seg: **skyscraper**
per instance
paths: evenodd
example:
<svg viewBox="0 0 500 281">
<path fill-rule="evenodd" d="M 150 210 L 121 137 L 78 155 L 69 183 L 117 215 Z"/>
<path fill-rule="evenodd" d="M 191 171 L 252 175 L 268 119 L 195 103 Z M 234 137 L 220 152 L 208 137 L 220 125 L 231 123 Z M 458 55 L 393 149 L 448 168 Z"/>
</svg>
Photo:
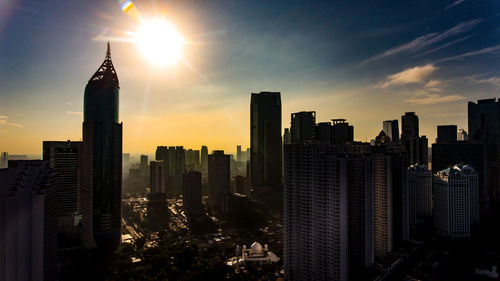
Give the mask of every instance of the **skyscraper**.
<svg viewBox="0 0 500 281">
<path fill-rule="evenodd" d="M 420 146 L 419 139 L 419 120 L 417 115 L 413 112 L 407 112 L 401 117 L 402 121 L 402 129 L 401 140 L 404 145 L 406 150 L 408 154 L 408 166 L 412 164 L 419 163 L 419 150 Z"/>
<path fill-rule="evenodd" d="M 83 148 L 83 161 L 81 187 L 80 191 L 82 219 L 82 237 L 83 245 L 87 248 L 115 249 L 120 243 L 121 237 L 121 190 L 122 168 L 122 123 L 119 123 L 119 83 L 117 75 L 111 60 L 110 48 L 108 43 L 105 60 L 86 85 L 84 99 Z"/>
<path fill-rule="evenodd" d="M 440 234 L 452 237 L 469 237 L 471 224 L 478 221 L 479 217 L 478 186 L 478 180 L 476 171 L 471 165 L 455 165 L 451 167 L 440 171 L 434 176 L 434 224 L 437 230 Z"/>
<path fill-rule="evenodd" d="M 146 155 L 140 155 L 140 166 L 141 176 L 145 177 L 148 176 L 149 172 L 148 161 L 148 156 Z"/>
<path fill-rule="evenodd" d="M 198 212 L 203 210 L 202 200 L 201 183 L 201 172 L 191 170 L 183 173 L 183 204 L 184 210 L 188 213 Z"/>
<path fill-rule="evenodd" d="M 168 169 L 166 163 L 162 160 L 158 161 L 151 161 L 150 164 L 150 192 L 153 193 L 164 193 L 164 195 L 167 191 L 167 185 Z"/>
<path fill-rule="evenodd" d="M 57 280 L 57 186 L 57 174 L 50 167 L 48 161 L 36 160 L 14 160 L 9 163 L 9 168 L 0 170 L 0 280 Z"/>
<path fill-rule="evenodd" d="M 57 172 L 58 183 L 57 186 L 57 206 L 58 230 L 64 232 L 72 232 L 74 224 L 74 217 L 78 210 L 78 199 L 79 177 L 78 169 L 81 161 L 80 157 L 82 142 L 78 141 L 66 141 L 43 141 L 43 160 L 48 161 L 49 167 Z"/>
<path fill-rule="evenodd" d="M 251 179 L 251 185 L 255 191 L 260 192 L 262 188 L 269 188 L 274 189 L 281 186 L 282 180 L 282 155 L 281 132 L 281 100 L 279 92 L 263 92 L 259 93 L 252 93 L 251 97 L 250 114 L 250 137 L 251 153 L 250 157 Z"/>
<path fill-rule="evenodd" d="M 416 226 L 417 218 L 422 217 L 428 217 L 432 216 L 432 171 L 427 169 L 427 166 L 423 165 L 413 165 L 408 168 L 408 178 L 409 200 L 409 224 L 411 229 Z"/>
<path fill-rule="evenodd" d="M 0 156 L 0 168 L 7 168 L 8 164 L 8 153 L 6 152 L 2 152 Z"/>
<path fill-rule="evenodd" d="M 237 145 L 237 157 L 236 161 L 239 162 L 243 161 L 242 160 L 242 154 L 241 145 Z"/>
<path fill-rule="evenodd" d="M 223 205 L 224 195 L 225 195 L 231 192 L 230 185 L 230 156 L 225 154 L 224 155 L 224 151 L 214 150 L 213 153 L 208 156 L 208 185 L 209 189 L 208 196 L 208 201 L 211 207 L 218 206 L 220 209 Z"/>
<path fill-rule="evenodd" d="M 201 167 L 202 171 L 206 172 L 208 168 L 208 150 L 207 146 L 202 146 L 201 151 Z"/>
<path fill-rule="evenodd" d="M 311 144 L 291 144 L 284 147 L 285 178 L 284 189 L 284 239 L 283 243 L 284 251 L 284 258 L 285 280 L 347 280 L 348 272 L 348 221 L 346 159 L 342 157 L 338 157 L 334 152 L 336 148 L 330 144 L 325 145 Z"/>
<path fill-rule="evenodd" d="M 385 120 L 387 121 L 383 121 L 383 130 L 387 136 L 389 136 L 392 142 L 399 142 L 399 129 L 398 120 Z"/>
<path fill-rule="evenodd" d="M 290 129 L 291 139 L 291 143 L 304 143 L 307 141 L 315 140 L 316 112 L 312 111 L 300 111 L 302 112 L 292 113 L 291 116 L 291 124 Z"/>
<path fill-rule="evenodd" d="M 354 127 L 347 122 L 346 119 L 332 119 L 333 124 L 332 129 L 332 140 L 334 144 L 342 144 L 349 141 L 353 141 L 354 139 Z"/>
<path fill-rule="evenodd" d="M 455 125 L 441 125 L 437 126 L 437 136 L 436 143 L 443 143 L 457 141 L 457 126 Z"/>
</svg>

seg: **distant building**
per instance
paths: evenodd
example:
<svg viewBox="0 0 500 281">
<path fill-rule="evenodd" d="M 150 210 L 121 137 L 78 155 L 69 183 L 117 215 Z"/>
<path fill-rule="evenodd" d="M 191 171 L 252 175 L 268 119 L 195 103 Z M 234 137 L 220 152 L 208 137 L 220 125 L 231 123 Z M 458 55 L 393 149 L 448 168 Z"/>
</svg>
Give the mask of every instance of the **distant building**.
<svg viewBox="0 0 500 281">
<path fill-rule="evenodd" d="M 323 144 L 329 144 L 333 143 L 332 132 L 332 126 L 331 122 L 321 122 L 316 124 L 315 129 L 315 140 Z"/>
<path fill-rule="evenodd" d="M 88 82 L 85 88 L 84 100 L 83 125 L 83 146 L 80 194 L 80 207 L 82 215 L 82 242 L 85 248 L 99 248 L 108 252 L 114 251 L 120 245 L 121 235 L 121 203 L 122 181 L 122 134 L 123 124 L 119 122 L 119 81 L 111 59 L 109 42 L 105 60 Z"/>
<path fill-rule="evenodd" d="M 291 139 L 291 143 L 304 143 L 315 139 L 316 112 L 312 111 L 301 111 L 303 112 L 291 113 L 291 124 L 290 129 Z"/>
<path fill-rule="evenodd" d="M 409 222 L 410 228 L 414 228 L 416 224 L 417 218 L 422 217 L 428 217 L 432 216 L 432 171 L 427 169 L 427 166 L 423 165 L 413 165 L 408 168 L 409 206 Z"/>
<path fill-rule="evenodd" d="M 249 196 L 251 196 L 251 191 L 250 187 L 249 178 L 245 176 L 237 175 L 234 179 L 234 193 L 237 193 Z"/>
<path fill-rule="evenodd" d="M 284 147 L 285 174 L 284 195 L 284 224 L 283 235 L 285 280 L 347 280 L 348 274 L 348 219 L 346 159 L 335 154 L 336 147 L 332 145 L 304 144 L 291 144 Z"/>
<path fill-rule="evenodd" d="M 183 174 L 183 205 L 185 212 L 190 213 L 199 212 L 203 210 L 202 200 L 201 181 L 201 172 L 191 170 Z"/>
<path fill-rule="evenodd" d="M 458 131 L 457 140 L 460 141 L 465 141 L 469 140 L 468 132 L 463 129 L 459 129 Z"/>
<path fill-rule="evenodd" d="M 208 148 L 206 146 L 202 146 L 201 151 L 201 169 L 206 172 L 208 169 Z"/>
<path fill-rule="evenodd" d="M 58 183 L 57 186 L 57 205 L 58 231 L 63 232 L 73 232 L 77 230 L 74 229 L 75 221 L 75 215 L 78 211 L 79 168 L 81 165 L 82 141 L 71 141 L 43 141 L 43 160 L 48 161 L 50 168 L 57 172 Z"/>
<path fill-rule="evenodd" d="M 141 176 L 145 177 L 149 175 L 148 157 L 147 155 L 141 155 L 140 158 L 140 164 Z"/>
<path fill-rule="evenodd" d="M 0 156 L 0 169 L 3 168 L 7 168 L 8 164 L 8 158 L 9 160 L 8 153 L 6 152 L 2 152 Z"/>
<path fill-rule="evenodd" d="M 452 142 L 457 141 L 457 126 L 455 125 L 440 125 L 438 126 L 437 127 L 437 136 L 436 143 L 441 143 Z"/>
<path fill-rule="evenodd" d="M 186 167 L 186 154 L 184 148 L 181 146 L 169 146 L 171 147 L 163 146 L 158 146 L 156 152 L 156 160 L 160 160 L 164 161 L 168 170 L 167 175 L 167 186 L 173 193 L 180 194 L 182 187 L 182 176 Z M 190 153 L 193 155 L 195 153 Z"/>
<path fill-rule="evenodd" d="M 218 150 L 214 150 L 213 153 L 208 156 L 208 201 L 210 206 L 213 207 L 223 208 L 224 194 L 230 194 L 230 156 L 225 154 L 224 155 L 224 151 Z"/>
<path fill-rule="evenodd" d="M 250 165 L 251 171 L 250 176 L 252 188 L 258 192 L 262 189 L 279 189 L 282 183 L 282 163 L 281 120 L 281 98 L 279 92 L 263 92 L 259 93 L 252 93 L 251 97 L 250 114 L 250 147 L 251 145 Z"/>
<path fill-rule="evenodd" d="M 237 157 L 236 161 L 238 162 L 242 162 L 242 154 L 241 145 L 237 145 Z"/>
<path fill-rule="evenodd" d="M 243 267 L 243 268 L 247 265 L 260 265 L 267 264 L 276 263 L 280 260 L 274 253 L 270 251 L 266 243 L 263 248 L 259 242 L 254 242 L 249 249 L 244 245 L 240 248 L 239 244 L 236 247 L 236 256 L 231 259 L 227 262 L 228 265 L 233 266 L 239 268 Z"/>
<path fill-rule="evenodd" d="M 289 128 L 285 128 L 284 130 L 283 141 L 283 145 L 286 144 L 290 144 L 291 142 L 291 136 Z"/>
<path fill-rule="evenodd" d="M 387 121 L 383 121 L 383 130 L 387 136 L 389 136 L 392 142 L 399 142 L 399 127 L 398 120 L 385 120 Z"/>
<path fill-rule="evenodd" d="M 153 193 L 167 193 L 167 186 L 168 168 L 166 163 L 162 160 L 158 161 L 151 161 L 150 164 L 150 192 Z"/>
<path fill-rule="evenodd" d="M 332 138 L 333 144 L 342 144 L 349 141 L 353 141 L 354 139 L 354 127 L 347 122 L 346 119 L 332 119 L 333 124 L 332 129 Z"/>
<path fill-rule="evenodd" d="M 200 169 L 200 150 L 193 150 L 193 155 L 194 159 L 193 157 L 194 165 L 195 169 L 198 170 Z"/>
<path fill-rule="evenodd" d="M 413 112 L 407 112 L 401 117 L 402 121 L 402 127 L 401 142 L 405 145 L 405 149 L 408 154 L 408 166 L 415 163 L 428 164 L 426 163 L 421 163 L 419 158 L 420 154 L 419 153 L 420 149 L 419 134 L 419 120 L 417 115 Z"/>
<path fill-rule="evenodd" d="M 50 165 L 48 161 L 36 160 L 10 160 L 8 169 L 0 169 L 0 280 L 57 280 L 57 175 Z"/>
<path fill-rule="evenodd" d="M 471 224 L 478 221 L 479 217 L 478 184 L 477 173 L 473 167 L 468 165 L 454 165 L 454 166 L 438 172 L 434 177 L 434 224 L 438 232 L 443 235 L 453 237 L 469 237 Z"/>
<path fill-rule="evenodd" d="M 240 212 L 248 209 L 248 196 L 243 194 L 235 193 L 225 193 L 223 196 L 223 212 L 228 213 L 238 213 Z"/>
</svg>

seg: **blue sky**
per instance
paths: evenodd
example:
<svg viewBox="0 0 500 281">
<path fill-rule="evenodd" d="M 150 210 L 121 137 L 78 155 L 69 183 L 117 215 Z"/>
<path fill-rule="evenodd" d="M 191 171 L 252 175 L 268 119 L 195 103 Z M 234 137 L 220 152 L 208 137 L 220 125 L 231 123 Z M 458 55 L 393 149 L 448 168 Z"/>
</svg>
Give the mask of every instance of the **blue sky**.
<svg viewBox="0 0 500 281">
<path fill-rule="evenodd" d="M 415 111 L 420 117 L 421 134 L 428 135 L 432 144 L 438 124 L 455 124 L 467 130 L 466 114 L 467 102 L 481 98 L 496 97 L 500 86 L 500 0 L 415 1 L 135 1 L 135 6 L 144 18 L 166 17 L 191 44 L 184 46 L 183 55 L 189 67 L 183 64 L 166 68 L 157 68 L 145 61 L 133 43 L 117 41 L 128 31 L 137 30 L 140 24 L 121 10 L 118 1 L 40 1 L 0 0 L 0 149 L 16 153 L 40 154 L 42 140 L 81 139 L 81 132 L 83 92 L 86 82 L 101 63 L 105 52 L 105 38 L 111 38 L 112 57 L 120 79 L 120 118 L 124 123 L 124 150 L 134 153 L 152 152 L 157 145 L 182 145 L 195 148 L 207 143 L 210 149 L 235 150 L 236 144 L 249 145 L 249 109 L 250 93 L 265 90 L 282 91 L 284 127 L 289 125 L 290 113 L 303 110 L 316 110 L 318 121 L 325 121 L 331 118 L 347 118 L 355 127 L 355 138 L 363 141 L 372 139 L 380 130 L 383 119 L 398 119 L 406 111 Z"/>
</svg>

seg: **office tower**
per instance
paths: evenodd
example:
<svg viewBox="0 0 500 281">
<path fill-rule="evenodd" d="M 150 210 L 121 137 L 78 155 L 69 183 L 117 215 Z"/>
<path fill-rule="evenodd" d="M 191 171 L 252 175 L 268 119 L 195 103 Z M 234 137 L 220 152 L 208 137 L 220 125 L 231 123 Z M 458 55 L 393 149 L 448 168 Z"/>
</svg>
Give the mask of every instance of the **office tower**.
<svg viewBox="0 0 500 281">
<path fill-rule="evenodd" d="M 441 143 L 452 142 L 457 141 L 457 126 L 455 125 L 438 125 L 437 128 L 437 136 L 436 143 Z"/>
<path fill-rule="evenodd" d="M 479 218 L 478 185 L 478 180 L 476 171 L 472 166 L 460 164 L 440 171 L 434 176 L 434 225 L 438 232 L 443 235 L 453 237 L 469 237 L 471 224 L 477 222 Z"/>
<path fill-rule="evenodd" d="M 7 169 L 0 169 L 0 280 L 57 280 L 57 174 L 51 169 L 48 161 L 36 160 L 21 160 L 17 161 L 11 160 Z"/>
<path fill-rule="evenodd" d="M 8 164 L 8 153 L 6 152 L 2 152 L 0 156 L 0 168 L 7 168 Z"/>
<path fill-rule="evenodd" d="M 276 189 L 280 187 L 282 183 L 282 155 L 281 132 L 281 100 L 279 92 L 263 92 L 259 93 L 252 93 L 251 97 L 250 116 L 250 137 L 251 153 L 250 157 L 251 167 L 251 186 L 258 192 L 268 188 Z"/>
<path fill-rule="evenodd" d="M 207 146 L 202 146 L 201 151 L 201 169 L 206 172 L 208 168 L 208 150 Z"/>
<path fill-rule="evenodd" d="M 148 156 L 146 155 L 140 155 L 140 166 L 141 176 L 147 176 L 149 173 L 148 160 Z"/>
<path fill-rule="evenodd" d="M 290 144 L 291 142 L 291 136 L 289 128 L 285 128 L 284 130 L 283 139 L 283 144 Z"/>
<path fill-rule="evenodd" d="M 385 120 L 387 121 L 383 121 L 383 130 L 387 136 L 389 136 L 392 142 L 399 142 L 399 129 L 398 120 Z"/>
<path fill-rule="evenodd" d="M 199 212 L 203 210 L 202 200 L 201 183 L 201 172 L 191 170 L 183 173 L 183 205 L 185 212 L 190 213 Z"/>
<path fill-rule="evenodd" d="M 332 119 L 333 124 L 332 127 L 332 140 L 334 144 L 342 144 L 348 141 L 353 141 L 354 139 L 354 127 L 347 122 L 346 119 Z"/>
<path fill-rule="evenodd" d="M 480 208 L 486 208 L 488 203 L 487 188 L 487 183 L 489 179 L 487 175 L 487 153 L 486 144 L 482 144 L 478 142 L 470 141 L 455 141 L 457 142 L 441 143 L 432 144 L 432 173 L 435 174 L 442 170 L 454 165 L 454 163 L 459 163 L 468 164 L 475 168 L 478 175 L 479 194 Z"/>
<path fill-rule="evenodd" d="M 347 280 L 348 272 L 347 264 L 348 254 L 348 221 L 346 159 L 342 157 L 337 157 L 334 152 L 336 148 L 332 145 L 304 144 L 291 144 L 284 147 L 285 178 L 284 189 L 284 242 L 284 267 L 286 280 Z"/>
<path fill-rule="evenodd" d="M 471 102 L 468 103 L 468 123 L 469 139 L 476 142 L 480 142 L 486 144 L 487 154 L 487 175 L 488 179 L 487 184 L 487 197 L 483 199 L 489 204 L 489 200 L 500 200 L 500 115 L 500 102 L 494 98 L 490 99 L 478 100 L 477 103 Z"/>
<path fill-rule="evenodd" d="M 237 145 L 237 162 L 242 162 L 242 154 L 241 145 Z"/>
<path fill-rule="evenodd" d="M 419 147 L 418 148 L 418 159 L 419 159 L 418 163 L 422 165 L 428 165 L 428 140 L 426 136 L 420 136 L 418 140 Z"/>
<path fill-rule="evenodd" d="M 408 178 L 409 200 L 409 222 L 410 228 L 414 228 L 416 226 L 417 218 L 428 217 L 432 216 L 432 171 L 427 169 L 427 166 L 423 165 L 413 165 L 408 168 Z"/>
<path fill-rule="evenodd" d="M 225 154 L 224 155 L 224 151 L 214 150 L 213 153 L 208 156 L 208 183 L 209 187 L 208 198 L 209 205 L 212 207 L 217 206 L 220 208 L 222 207 L 225 194 L 230 193 L 230 156 Z"/>
<path fill-rule="evenodd" d="M 354 153 L 348 154 L 347 163 L 347 187 L 348 209 L 348 257 L 349 279 L 356 280 L 359 273 L 365 268 L 374 262 L 373 231 L 373 216 L 372 181 L 372 164 L 370 154 L 363 153 L 359 154 Z M 370 148 L 369 144 L 365 148 Z M 359 149 L 351 149 L 355 151 Z"/>
<path fill-rule="evenodd" d="M 166 193 L 167 191 L 167 185 L 168 169 L 166 163 L 162 160 L 158 161 L 151 161 L 150 164 L 150 192 L 153 193 Z"/>
<path fill-rule="evenodd" d="M 408 154 L 408 166 L 416 163 L 420 163 L 419 154 L 420 143 L 419 140 L 419 123 L 418 116 L 413 112 L 406 112 L 402 117 L 402 129 L 401 140 L 404 145 L 406 150 Z M 427 164 L 426 162 L 421 164 Z"/>
<path fill-rule="evenodd" d="M 290 127 L 291 143 L 304 143 L 315 139 L 316 111 L 301 111 L 303 112 L 291 113 L 291 125 Z"/>
<path fill-rule="evenodd" d="M 80 204 L 82 216 L 82 243 L 87 249 L 96 247 L 104 249 L 112 250 L 120 244 L 121 236 L 121 190 L 122 168 L 122 123 L 118 123 L 119 113 L 119 81 L 111 60 L 109 42 L 106 57 L 102 64 L 86 85 L 84 99 L 83 148 L 83 166 L 81 172 Z"/>
<path fill-rule="evenodd" d="M 200 166 L 200 150 L 193 150 L 193 160 L 195 168 L 196 169 L 198 170 Z"/>
<path fill-rule="evenodd" d="M 458 131 L 457 140 L 460 141 L 465 141 L 469 140 L 468 133 L 463 129 L 459 129 Z"/>
<path fill-rule="evenodd" d="M 251 197 L 251 193 L 249 181 L 248 177 L 237 175 L 234 179 L 234 193 L 237 193 Z"/>
<path fill-rule="evenodd" d="M 400 247 L 402 242 L 409 239 L 409 215 L 408 210 L 409 204 L 408 197 L 407 156 L 402 145 L 397 143 L 390 142 L 386 143 L 378 143 L 373 148 L 372 158 L 373 190 L 374 242 L 374 251 L 376 257 L 384 257 L 394 248 Z"/>
<path fill-rule="evenodd" d="M 57 172 L 57 208 L 58 232 L 74 232 L 74 217 L 78 210 L 78 198 L 79 176 L 80 157 L 82 142 L 78 141 L 71 141 L 43 141 L 43 160 L 48 161 L 50 168 Z"/>
</svg>

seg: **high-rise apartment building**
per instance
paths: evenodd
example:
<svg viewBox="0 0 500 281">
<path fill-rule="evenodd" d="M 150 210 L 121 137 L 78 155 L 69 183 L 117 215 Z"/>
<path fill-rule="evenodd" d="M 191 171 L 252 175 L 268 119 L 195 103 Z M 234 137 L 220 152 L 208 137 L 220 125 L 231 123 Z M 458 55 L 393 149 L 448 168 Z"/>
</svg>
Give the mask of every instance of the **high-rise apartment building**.
<svg viewBox="0 0 500 281">
<path fill-rule="evenodd" d="M 35 160 L 10 161 L 9 168 L 0 169 L 0 280 L 57 280 L 57 174 L 50 167 L 49 161 Z"/>
<path fill-rule="evenodd" d="M 238 162 L 242 162 L 242 154 L 241 145 L 237 145 L 237 157 L 236 161 Z"/>
<path fill-rule="evenodd" d="M 417 218 L 424 217 L 428 217 L 432 216 L 432 171 L 428 170 L 427 166 L 423 165 L 413 165 L 408 168 L 408 179 L 409 201 L 409 222 L 410 228 L 414 228 L 416 225 Z"/>
<path fill-rule="evenodd" d="M 291 144 L 284 147 L 285 176 L 284 193 L 284 258 L 285 280 L 348 280 L 348 219 L 346 158 L 338 157 L 334 152 L 336 148 L 332 145 L 304 144 Z"/>
<path fill-rule="evenodd" d="M 408 154 L 408 166 L 412 164 L 419 163 L 419 150 L 420 146 L 419 139 L 419 120 L 417 115 L 413 112 L 407 112 L 401 117 L 402 121 L 402 129 L 401 140 L 404 145 L 406 150 Z"/>
<path fill-rule="evenodd" d="M 398 120 L 385 120 L 387 121 L 383 121 L 383 130 L 387 136 L 389 136 L 391 141 L 394 142 L 399 142 L 399 127 Z"/>
<path fill-rule="evenodd" d="M 276 189 L 280 187 L 282 183 L 282 153 L 281 130 L 281 98 L 279 92 L 262 92 L 260 93 L 252 93 L 251 97 L 250 114 L 250 143 L 251 147 L 250 164 L 251 171 L 250 176 L 252 188 L 259 193 L 259 189 L 266 188 Z"/>
<path fill-rule="evenodd" d="M 211 207 L 217 207 L 221 208 L 223 206 L 224 196 L 226 194 L 231 193 L 230 182 L 230 156 L 225 154 L 224 155 L 224 151 L 218 150 L 214 150 L 213 153 L 208 156 L 208 185 L 209 189 L 208 196 L 208 201 Z"/>
<path fill-rule="evenodd" d="M 84 100 L 83 145 L 80 197 L 80 205 L 82 216 L 82 237 L 83 245 L 87 248 L 99 248 L 112 250 L 120 244 L 121 236 L 121 208 L 122 152 L 122 123 L 119 123 L 119 83 L 117 75 L 111 60 L 109 42 L 105 60 L 88 82 L 85 89 Z"/>
<path fill-rule="evenodd" d="M 307 141 L 315 140 L 316 112 L 312 111 L 301 111 L 303 112 L 291 113 L 291 125 L 290 127 L 291 143 L 304 143 Z"/>
<path fill-rule="evenodd" d="M 438 232 L 443 235 L 453 237 L 470 237 L 470 232 L 471 224 L 477 222 L 479 218 L 478 183 L 477 173 L 472 166 L 460 164 L 440 171 L 434 176 L 434 225 Z"/>
<path fill-rule="evenodd" d="M 201 181 L 201 172 L 191 170 L 183 173 L 183 204 L 184 210 L 188 213 L 192 213 L 199 212 L 203 210 L 202 200 Z"/>
<path fill-rule="evenodd" d="M 332 119 L 332 138 L 333 144 L 342 144 L 349 141 L 353 141 L 354 139 L 354 127 L 347 122 L 346 119 Z"/>
<path fill-rule="evenodd" d="M 49 167 L 57 172 L 58 183 L 57 184 L 57 205 L 58 231 L 63 232 L 73 232 L 75 223 L 75 215 L 78 211 L 79 168 L 81 164 L 81 153 L 82 142 L 78 141 L 66 141 L 43 141 L 43 160 L 48 161 Z"/>
<path fill-rule="evenodd" d="M 148 156 L 146 155 L 140 155 L 140 170 L 141 176 L 145 177 L 148 176 L 149 172 L 148 160 Z"/>
<path fill-rule="evenodd" d="M 151 161 L 150 164 L 150 192 L 153 193 L 164 193 L 164 195 L 167 191 L 167 185 L 168 169 L 167 164 L 162 160 L 158 160 L 160 161 Z"/>
<path fill-rule="evenodd" d="M 201 167 L 202 171 L 206 172 L 208 169 L 208 150 L 207 146 L 202 146 L 201 151 Z"/>
</svg>

